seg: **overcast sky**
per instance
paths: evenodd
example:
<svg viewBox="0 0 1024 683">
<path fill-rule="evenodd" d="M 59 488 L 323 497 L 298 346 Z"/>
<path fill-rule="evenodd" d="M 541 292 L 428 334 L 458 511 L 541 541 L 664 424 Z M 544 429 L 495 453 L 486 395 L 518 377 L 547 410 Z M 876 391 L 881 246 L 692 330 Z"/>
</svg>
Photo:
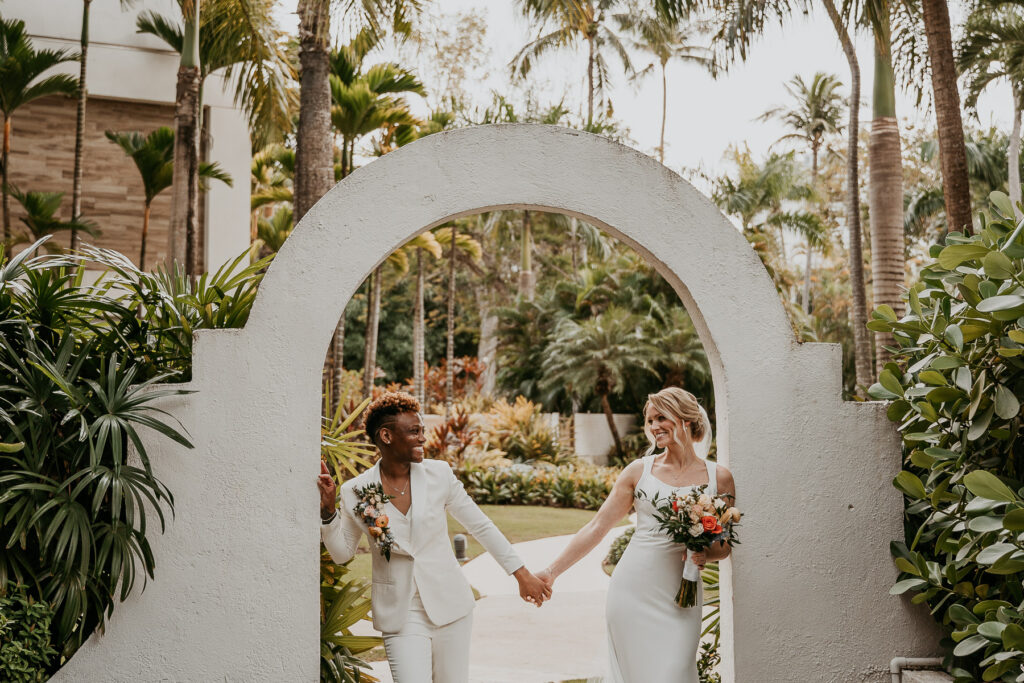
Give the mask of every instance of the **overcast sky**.
<svg viewBox="0 0 1024 683">
<path fill-rule="evenodd" d="M 808 81 L 817 70 L 835 74 L 845 85 L 849 83 L 849 68 L 827 16 L 821 11 L 818 16 L 798 16 L 784 28 L 772 27 L 749 53 L 747 62 L 733 66 L 728 73 L 715 80 L 698 67 L 676 63 L 668 67 L 668 118 L 666 134 L 666 164 L 673 169 L 700 167 L 714 176 L 729 169 L 722 156 L 729 145 L 747 143 L 756 156 L 764 153 L 785 131 L 779 123 L 755 120 L 767 109 L 788 103 L 784 83 L 798 73 Z M 434 0 L 427 10 L 440 19 L 473 9 L 484 15 L 488 26 L 486 42 L 489 55 L 488 77 L 466 85 L 472 98 L 479 104 L 488 104 L 491 90 L 509 91 L 508 62 L 535 33 L 516 10 L 513 0 Z M 653 154 L 658 143 L 661 101 L 660 79 L 653 76 L 636 86 L 617 74 L 610 93 L 616 118 L 625 123 L 638 149 Z M 585 54 L 567 52 L 551 55 L 535 69 L 530 79 L 540 90 L 540 97 L 547 104 L 564 98 L 567 105 L 580 112 L 585 106 Z M 995 88 L 979 102 L 981 123 L 1009 128 L 1009 88 Z M 862 124 L 867 125 L 870 115 L 872 56 L 870 35 L 862 32 L 856 39 L 862 78 Z M 933 112 L 916 111 L 908 94 L 898 93 L 897 115 L 926 125 Z M 295 26 L 294 0 L 286 0 L 281 19 L 290 30 Z M 635 63 L 639 69 L 650 61 L 637 52 Z M 412 103 L 420 115 L 427 112 L 425 103 Z"/>
</svg>

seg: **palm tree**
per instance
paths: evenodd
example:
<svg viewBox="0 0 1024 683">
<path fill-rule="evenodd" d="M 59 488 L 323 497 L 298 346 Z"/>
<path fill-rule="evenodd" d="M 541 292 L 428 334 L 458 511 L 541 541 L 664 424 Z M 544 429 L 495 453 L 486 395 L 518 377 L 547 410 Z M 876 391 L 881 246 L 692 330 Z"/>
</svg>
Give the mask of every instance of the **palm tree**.
<svg viewBox="0 0 1024 683">
<path fill-rule="evenodd" d="M 11 239 L 10 211 L 8 191 L 10 171 L 10 148 L 13 113 L 20 107 L 42 97 L 58 94 L 73 96 L 78 95 L 79 83 L 74 77 L 64 74 L 56 74 L 44 77 L 45 72 L 60 64 L 76 60 L 78 56 L 66 50 L 35 50 L 27 35 L 24 20 L 7 20 L 0 18 L 0 110 L 4 118 L 2 157 L 2 202 L 4 241 L 9 243 Z"/>
<path fill-rule="evenodd" d="M 63 221 L 56 217 L 65 193 L 61 192 L 22 192 L 14 185 L 8 189 L 12 197 L 20 204 L 25 215 L 20 218 L 28 232 L 14 243 L 35 243 L 44 236 L 64 231 L 81 231 L 94 236 L 98 233 L 95 224 L 81 218 Z M 50 242 L 46 244 L 46 249 L 51 252 L 59 251 L 59 247 Z"/>
<path fill-rule="evenodd" d="M 176 164 L 175 197 L 172 206 L 171 258 L 185 262 L 188 274 L 196 274 L 200 268 L 196 236 L 198 215 L 198 143 L 202 89 L 207 76 L 222 69 L 228 79 L 238 70 L 235 101 L 247 111 L 254 145 L 260 148 L 269 141 L 282 138 L 291 128 L 290 112 L 295 98 L 288 84 L 296 76 L 281 42 L 282 35 L 273 17 L 273 3 L 268 0 L 204 0 L 200 19 L 199 0 L 177 0 L 185 22 L 183 27 L 174 19 L 149 11 L 140 15 L 137 21 L 138 31 L 159 37 L 181 55 L 176 106 L 177 155 L 185 162 Z"/>
<path fill-rule="evenodd" d="M 664 163 L 665 145 L 665 133 L 667 114 L 667 87 L 666 68 L 668 63 L 673 60 L 699 65 L 709 71 L 714 77 L 717 73 L 717 63 L 712 52 L 708 47 L 692 44 L 693 32 L 678 19 L 671 19 L 662 12 L 638 10 L 616 15 L 616 19 L 621 29 L 635 35 L 634 46 L 654 57 L 656 61 L 634 75 L 635 79 L 644 77 L 652 72 L 656 63 L 659 68 L 662 90 L 662 101 L 659 145 L 657 149 L 659 161 Z"/>
<path fill-rule="evenodd" d="M 609 397 L 623 391 L 623 379 L 638 373 L 648 373 L 657 377 L 655 366 L 662 354 L 647 333 L 644 318 L 617 306 L 608 309 L 598 316 L 581 321 L 565 318 L 559 321 L 555 327 L 554 338 L 544 354 L 542 386 L 549 389 L 567 387 L 575 396 L 584 397 L 591 393 L 598 397 L 614 441 L 617 457 L 624 455 L 621 438 L 615 425 Z"/>
<path fill-rule="evenodd" d="M 273 215 L 268 218 L 259 218 L 257 222 L 257 238 L 253 245 L 253 249 L 256 253 L 254 257 L 257 260 L 278 252 L 291 232 L 294 226 L 293 213 L 291 207 L 284 205 L 277 208 Z"/>
<path fill-rule="evenodd" d="M 809 85 L 798 74 L 786 85 L 787 90 L 795 102 L 794 106 L 773 108 L 762 115 L 761 119 L 779 119 L 793 131 L 778 140 L 799 140 L 810 148 L 812 162 L 811 169 L 811 186 L 816 192 L 818 184 L 819 155 L 826 136 L 840 131 L 843 103 L 838 91 L 842 84 L 836 76 L 818 72 L 813 77 Z M 811 243 L 808 239 L 806 251 L 805 275 L 802 306 L 805 313 L 809 312 L 812 253 Z"/>
<path fill-rule="evenodd" d="M 299 221 L 313 204 L 323 196 L 335 182 L 331 129 L 330 51 L 330 17 L 332 5 L 340 9 L 344 18 L 365 26 L 374 34 L 380 34 L 383 19 L 387 18 L 396 31 L 408 33 L 411 26 L 409 14 L 419 8 L 420 0 L 366 0 L 362 2 L 343 2 L 339 0 L 298 0 L 297 11 L 299 18 L 300 99 L 298 126 L 296 132 L 295 220 Z"/>
<path fill-rule="evenodd" d="M 590 128 L 594 121 L 594 104 L 595 94 L 603 93 L 610 76 L 610 69 L 605 52 L 609 50 L 614 53 L 627 73 L 632 73 L 633 67 L 628 52 L 622 41 L 608 25 L 615 17 L 612 12 L 623 5 L 621 0 L 517 0 L 524 15 L 539 26 L 538 36 L 518 51 L 510 64 L 513 75 L 525 76 L 530 72 L 536 61 L 551 51 L 567 47 L 577 48 L 581 39 L 586 42 L 588 55 L 587 66 L 587 112 L 586 127 Z M 554 29 L 547 30 L 553 23 Z"/>
<path fill-rule="evenodd" d="M 964 135 L 949 15 L 948 0 L 922 0 L 921 5 L 924 26 L 926 34 L 936 116 L 946 211 L 949 225 L 954 230 L 971 230 L 972 220 L 970 192 Z"/>
<path fill-rule="evenodd" d="M 847 109 L 849 118 L 847 128 L 846 218 L 849 248 L 850 280 L 852 292 L 852 309 L 851 317 L 854 339 L 855 383 L 860 393 L 873 382 L 871 350 L 867 327 L 867 307 L 863 266 L 862 239 L 860 219 L 859 168 L 858 150 L 860 94 L 860 69 L 854 45 L 833 0 L 823 0 L 826 11 L 839 39 L 851 72 L 851 85 Z"/>
<path fill-rule="evenodd" d="M 905 278 L 905 239 L 903 227 L 902 159 L 899 127 L 895 109 L 895 78 L 892 55 L 892 14 L 895 6 L 892 0 L 870 0 L 864 3 L 864 20 L 871 26 L 874 36 L 874 61 L 873 114 L 868 152 L 869 176 L 869 211 L 871 222 L 872 289 L 874 306 L 888 305 L 900 315 L 903 308 L 901 293 Z M 875 334 L 875 358 L 878 366 L 884 365 L 892 355 L 886 349 L 894 344 L 891 334 L 880 332 Z"/>
<path fill-rule="evenodd" d="M 119 145 L 128 156 L 132 158 L 141 177 L 144 191 L 144 204 L 139 263 L 139 270 L 145 270 L 147 244 L 151 205 L 156 196 L 172 184 L 173 175 L 174 131 L 169 127 L 159 127 L 145 136 L 139 132 L 123 132 L 105 131 L 106 137 L 112 142 Z M 200 178 L 220 180 L 231 187 L 233 180 L 217 163 L 200 163 Z"/>
<path fill-rule="evenodd" d="M 1018 205 L 1021 201 L 1020 163 L 1022 98 L 1024 94 L 1024 18 L 1017 6 L 1000 4 L 995 7 L 985 7 L 975 10 L 966 22 L 964 39 L 960 46 L 957 58 L 958 70 L 964 75 L 967 82 L 966 106 L 973 110 L 981 93 L 993 82 L 1004 80 L 1010 82 L 1012 95 L 1012 129 L 1009 141 L 1007 158 L 1009 194 L 1018 221 L 1022 216 Z"/>
<path fill-rule="evenodd" d="M 81 212 L 83 170 L 84 133 L 87 99 L 87 59 L 89 43 L 89 20 L 92 0 L 83 0 L 83 9 L 79 56 L 80 68 L 77 111 L 76 116 L 76 136 L 74 156 L 72 202 L 71 212 L 72 222 L 80 216 Z M 76 250 L 79 246 L 78 234 L 76 229 L 72 229 L 70 246 L 72 250 Z M 120 0 L 122 9 L 133 4 L 135 0 Z"/>
</svg>

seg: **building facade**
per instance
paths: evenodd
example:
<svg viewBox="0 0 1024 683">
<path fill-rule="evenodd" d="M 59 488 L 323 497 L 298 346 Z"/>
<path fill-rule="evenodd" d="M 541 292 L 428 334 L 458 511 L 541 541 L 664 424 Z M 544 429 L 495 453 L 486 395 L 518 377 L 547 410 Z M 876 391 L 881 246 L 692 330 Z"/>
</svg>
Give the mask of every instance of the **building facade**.
<svg viewBox="0 0 1024 683">
<path fill-rule="evenodd" d="M 105 136 L 105 131 L 148 133 L 159 126 L 173 126 L 178 55 L 157 38 L 135 32 L 136 17 L 146 9 L 180 19 L 180 11 L 174 0 L 141 0 L 123 10 L 119 0 L 92 0 L 87 80 L 88 97 L 83 162 L 82 217 L 94 222 L 100 231 L 96 237 L 83 236 L 83 242 L 120 251 L 138 263 L 143 219 L 144 195 L 142 182 L 132 160 Z M 204 84 L 204 159 L 218 163 L 233 178 L 233 187 L 214 180 L 201 198 L 201 256 L 205 268 L 211 270 L 236 257 L 250 245 L 249 210 L 251 148 L 245 114 L 233 104 L 232 91 L 221 76 L 213 73 Z M 12 117 L 10 182 L 23 191 L 65 192 L 60 216 L 70 218 L 74 160 L 77 102 L 71 98 L 55 96 L 39 99 L 18 109 Z M 36 49 L 66 49 L 77 52 L 81 46 L 82 0 L 6 0 L 0 8 L 0 16 L 24 20 Z M 163 261 L 167 256 L 171 190 L 167 188 L 152 203 L 146 258 L 147 269 Z M 20 207 L 12 200 L 12 228 L 18 232 Z M 64 71 L 78 75 L 79 63 L 61 65 Z M 69 236 L 61 235 L 55 239 L 66 245 Z"/>
</svg>

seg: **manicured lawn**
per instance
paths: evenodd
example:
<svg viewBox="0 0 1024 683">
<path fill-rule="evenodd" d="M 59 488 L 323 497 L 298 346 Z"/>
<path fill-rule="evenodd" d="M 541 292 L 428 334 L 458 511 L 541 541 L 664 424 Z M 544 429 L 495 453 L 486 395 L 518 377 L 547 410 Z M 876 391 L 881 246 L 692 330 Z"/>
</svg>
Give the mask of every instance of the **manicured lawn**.
<svg viewBox="0 0 1024 683">
<path fill-rule="evenodd" d="M 481 509 L 488 515 L 511 542 L 515 543 L 555 536 L 573 534 L 594 516 L 595 511 L 564 508 L 554 508 L 539 506 L 497 505 L 481 505 Z M 366 540 L 364 536 L 360 544 L 359 554 L 349 564 L 350 573 L 345 578 L 363 578 L 369 582 L 371 570 L 371 558 Z M 459 523 L 449 517 L 449 537 L 462 532 L 468 536 L 467 554 L 471 559 L 484 552 L 483 548 L 473 537 L 468 535 Z M 626 524 L 628 520 L 624 518 L 618 525 Z"/>
</svg>

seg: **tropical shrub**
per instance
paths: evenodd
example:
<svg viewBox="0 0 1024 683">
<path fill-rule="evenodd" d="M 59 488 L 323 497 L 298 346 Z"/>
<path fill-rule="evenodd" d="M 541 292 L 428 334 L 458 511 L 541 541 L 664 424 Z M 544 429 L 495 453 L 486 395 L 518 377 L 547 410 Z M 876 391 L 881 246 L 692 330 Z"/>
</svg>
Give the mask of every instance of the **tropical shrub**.
<svg viewBox="0 0 1024 683">
<path fill-rule="evenodd" d="M 479 429 L 473 422 L 469 413 L 461 406 L 456 406 L 454 412 L 444 421 L 429 432 L 424 448 L 426 457 L 445 460 L 454 467 L 460 466 L 469 452 L 479 446 Z"/>
<path fill-rule="evenodd" d="M 571 454 L 562 454 L 557 432 L 541 415 L 541 406 L 530 401 L 519 395 L 512 404 L 505 400 L 495 401 L 487 415 L 487 426 L 484 432 L 484 438 L 489 445 L 504 452 L 507 458 L 517 463 L 545 462 L 560 464 L 571 462 L 575 457 Z"/>
<path fill-rule="evenodd" d="M 6 593 L 0 596 L 0 669 L 4 674 L 4 680 L 14 683 L 34 683 L 49 679 L 50 664 L 58 654 L 51 644 L 51 623 L 54 613 L 51 604 L 33 598 L 24 586 L 11 584 L 6 587 Z"/>
<path fill-rule="evenodd" d="M 603 564 L 613 567 L 617 565 L 636 530 L 636 526 L 632 526 L 627 529 L 612 542 Z"/>
<path fill-rule="evenodd" d="M 919 280 L 907 292 L 908 313 L 900 319 L 886 306 L 874 311 L 870 329 L 891 332 L 895 339 L 895 362 L 887 364 L 870 390 L 871 397 L 892 401 L 887 416 L 898 425 L 903 441 L 904 467 L 893 483 L 906 495 L 906 540 L 892 543 L 894 560 L 901 573 L 891 592 L 913 594 L 913 603 L 924 603 L 947 632 L 945 665 L 956 681 L 1024 681 L 1024 619 L 1022 615 L 1024 547 L 1024 504 L 1019 495 L 1024 473 L 1024 451 L 1019 444 L 1021 396 L 1024 389 L 1024 221 L 1016 225 L 1012 207 L 1004 194 L 991 194 L 992 213 L 982 212 L 979 231 L 971 236 L 951 232 L 944 246 L 932 246 L 931 255 L 937 260 L 923 269 Z"/>
<path fill-rule="evenodd" d="M 536 467 L 521 463 L 503 467 L 484 468 L 468 463 L 455 471 L 471 497 L 479 504 L 515 504 L 578 508 L 594 510 L 598 509 L 610 492 L 620 470 L 582 464 L 553 467 L 549 465 Z"/>
</svg>

